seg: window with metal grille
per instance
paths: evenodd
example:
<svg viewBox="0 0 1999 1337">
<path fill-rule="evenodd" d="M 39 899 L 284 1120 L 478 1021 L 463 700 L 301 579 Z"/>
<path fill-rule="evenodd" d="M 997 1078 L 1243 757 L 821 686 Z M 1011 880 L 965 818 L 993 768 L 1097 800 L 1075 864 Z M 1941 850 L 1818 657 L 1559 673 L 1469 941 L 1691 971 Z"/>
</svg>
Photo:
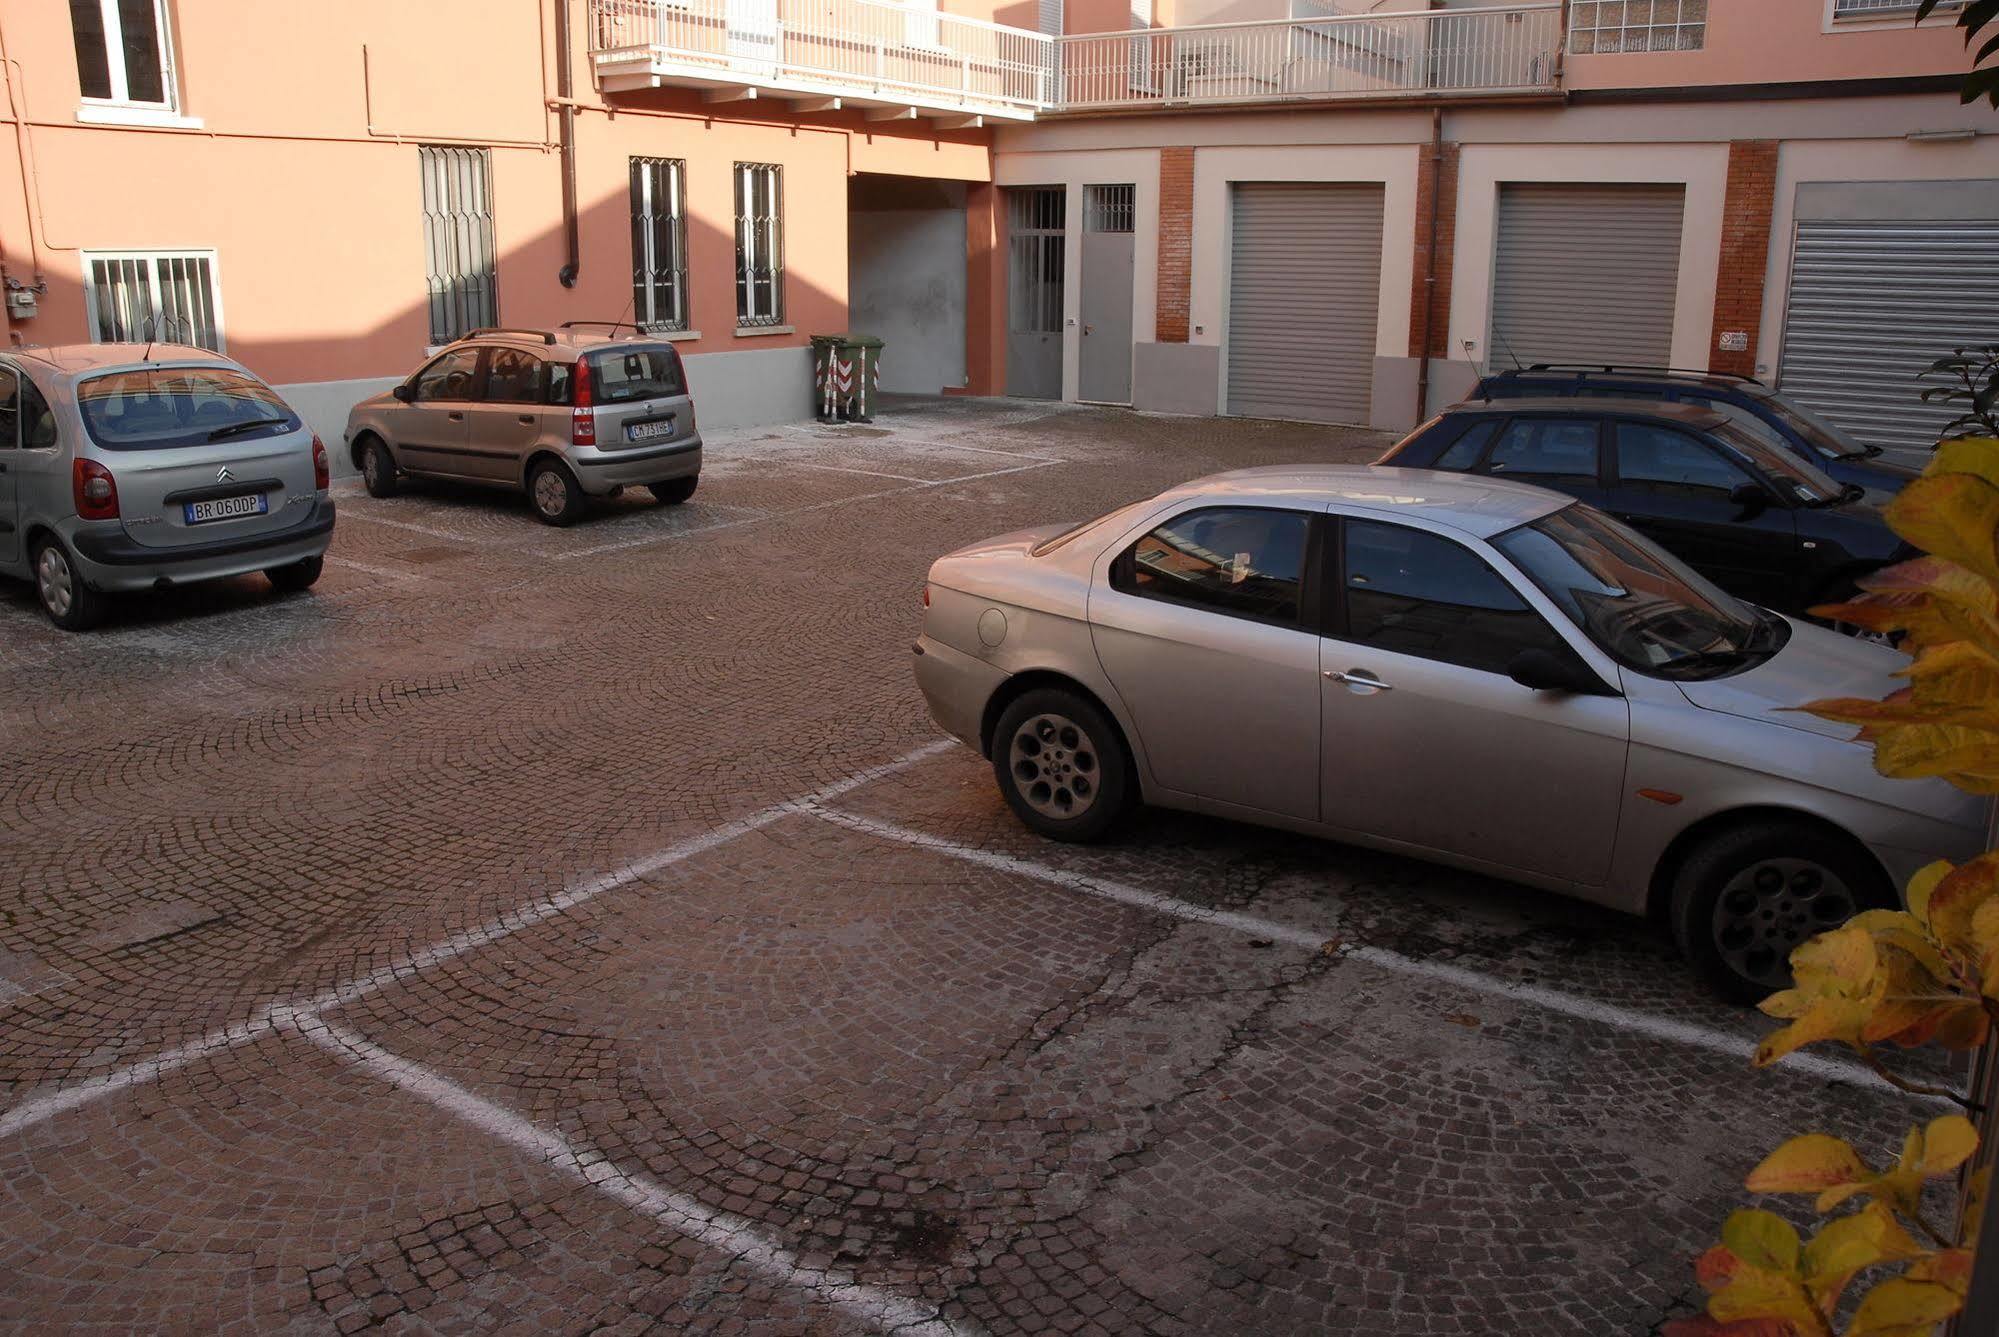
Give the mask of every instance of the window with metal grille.
<svg viewBox="0 0 1999 1337">
<path fill-rule="evenodd" d="M 1085 231 L 1093 233 L 1129 233 L 1134 231 L 1135 209 L 1135 186 L 1128 184 L 1085 187 Z"/>
<path fill-rule="evenodd" d="M 738 163 L 735 168 L 736 274 L 738 326 L 747 327 L 775 325 L 783 322 L 783 261 L 781 168 L 775 165 Z"/>
<path fill-rule="evenodd" d="M 1709 0 L 1576 0 L 1570 12 L 1570 50 L 1579 53 L 1602 53 L 1699 50 L 1704 47 Z"/>
<path fill-rule="evenodd" d="M 687 329 L 688 307 L 684 184 L 686 167 L 682 160 L 636 157 L 630 159 L 634 319 L 644 330 L 677 331 Z"/>
<path fill-rule="evenodd" d="M 172 111 L 177 101 L 165 0 L 71 0 L 69 5 L 81 95 L 86 101 Z"/>
<path fill-rule="evenodd" d="M 491 208 L 489 151 L 485 149 L 424 146 L 419 148 L 430 338 L 433 344 L 449 343 L 476 328 L 497 324 L 496 276 Z"/>
<path fill-rule="evenodd" d="M 223 352 L 223 336 L 214 251 L 175 251 L 171 252 L 85 252 L 82 257 L 91 338 L 101 342 L 175 342 Z"/>
<path fill-rule="evenodd" d="M 1833 0 L 1833 17 L 1837 20 L 1880 18 L 1909 18 L 1920 8 L 1920 0 Z M 1962 8 L 1964 0 L 1942 0 L 1936 8 L 1937 13 Z"/>
<path fill-rule="evenodd" d="M 1060 333 L 1064 290 L 1066 195 L 1063 187 L 1019 187 L 1008 189 L 1009 289 L 1009 329 L 1019 333 Z"/>
</svg>

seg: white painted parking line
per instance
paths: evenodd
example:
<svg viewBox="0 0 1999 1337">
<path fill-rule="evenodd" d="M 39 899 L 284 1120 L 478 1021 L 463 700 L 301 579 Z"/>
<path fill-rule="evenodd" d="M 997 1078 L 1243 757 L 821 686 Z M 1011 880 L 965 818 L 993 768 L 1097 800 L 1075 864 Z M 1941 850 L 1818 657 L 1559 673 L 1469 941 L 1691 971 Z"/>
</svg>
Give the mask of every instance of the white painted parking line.
<svg viewBox="0 0 1999 1337">
<path fill-rule="evenodd" d="M 783 460 L 783 466 L 790 468 L 803 468 L 882 478 L 913 483 L 931 481 L 916 476 L 842 466 L 827 465 L 795 460 Z"/>
<path fill-rule="evenodd" d="M 807 1267 L 797 1254 L 768 1238 L 755 1224 L 735 1214 L 710 1208 L 692 1196 L 672 1190 L 643 1175 L 624 1172 L 595 1148 L 576 1144 L 449 1080 L 333 1024 L 311 1017 L 300 1019 L 304 1034 L 332 1054 L 355 1064 L 377 1078 L 444 1111 L 545 1166 L 566 1175 L 668 1229 L 712 1247 L 768 1281 L 806 1291 L 843 1316 L 884 1332 L 950 1335 L 975 1333 L 978 1329 L 945 1320 L 936 1306 L 866 1285 L 844 1271 Z"/>
<path fill-rule="evenodd" d="M 395 528 L 449 541 L 479 547 L 499 547 L 514 548 L 517 544 L 473 537 L 460 532 L 382 516 L 365 509 L 351 506 L 340 513 L 341 520 L 357 520 L 361 522 Z"/>
<path fill-rule="evenodd" d="M 412 572 L 395 570 L 371 565 L 328 554 L 326 559 L 327 563 L 335 566 L 394 581 L 409 582 L 417 581 L 422 578 Z"/>
<path fill-rule="evenodd" d="M 822 510 L 907 494 L 917 491 L 959 484 L 1051 467 L 1067 460 L 1052 460 L 1027 464 L 941 480 L 935 480 L 849 497 L 843 497 L 739 521 L 729 521 L 674 533 L 637 537 L 555 555 L 554 560 L 570 560 L 668 542 L 698 534 L 782 520 Z"/>
<path fill-rule="evenodd" d="M 273 1034 L 294 1019 L 356 1002 L 393 984 L 414 980 L 433 968 L 568 912 L 607 892 L 634 883 L 658 871 L 914 765 L 957 745 L 942 739 L 798 798 L 781 801 L 748 817 L 721 826 L 605 873 L 583 880 L 550 897 L 525 903 L 413 954 L 397 958 L 365 976 L 334 987 L 308 1000 L 267 1005 L 244 1021 L 118 1069 L 37 1094 L 0 1113 L 0 1137 L 9 1136 L 133 1086 L 144 1085 L 196 1061 Z"/>
<path fill-rule="evenodd" d="M 1012 873 L 1115 903 L 1156 912 L 1319 952 L 1338 942 L 1334 925 L 1322 930 L 1303 929 L 1239 912 L 1210 909 L 1167 895 L 993 851 L 959 844 L 896 824 L 812 803 L 807 810 L 831 824 L 1002 872 Z M 1450 963 L 1412 958 L 1385 948 L 1334 946 L 1338 955 L 1401 974 L 1429 978 L 1484 995 L 1498 997 L 1670 1043 L 1743 1059 L 1755 1053 L 1756 1038 L 1675 1020 L 1533 984 L 1505 980 Z M 1898 1089 L 1859 1064 L 1795 1052 L 1780 1062 L 1782 1068 L 1828 1080 L 1887 1090 Z"/>
</svg>

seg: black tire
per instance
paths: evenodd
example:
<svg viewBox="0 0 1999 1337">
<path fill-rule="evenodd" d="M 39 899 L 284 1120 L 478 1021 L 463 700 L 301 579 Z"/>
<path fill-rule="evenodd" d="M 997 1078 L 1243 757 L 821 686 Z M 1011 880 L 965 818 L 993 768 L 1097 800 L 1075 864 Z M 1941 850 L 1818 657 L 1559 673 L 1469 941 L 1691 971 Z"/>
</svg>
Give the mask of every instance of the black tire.
<svg viewBox="0 0 1999 1337">
<path fill-rule="evenodd" d="M 1897 903 L 1893 888 L 1875 860 L 1856 842 L 1834 830 L 1805 821 L 1779 818 L 1729 827 L 1706 840 L 1683 861 L 1674 879 L 1669 914 L 1676 942 L 1699 976 L 1718 995 L 1732 1002 L 1752 1003 L 1790 985 L 1790 951 L 1817 934 L 1836 927 L 1863 909 L 1892 907 Z"/>
<path fill-rule="evenodd" d="M 85 584 L 71 557 L 61 543 L 53 538 L 44 537 L 33 546 L 31 571 L 40 605 L 52 623 L 63 630 L 77 632 L 90 630 L 101 623 L 108 609 L 108 597 Z"/>
<path fill-rule="evenodd" d="M 557 527 L 567 527 L 583 515 L 586 503 L 582 490 L 567 467 L 554 459 L 542 459 L 530 469 L 527 479 L 527 491 L 531 507 L 542 522 Z"/>
<path fill-rule="evenodd" d="M 393 497 L 400 489 L 401 475 L 385 443 L 372 436 L 364 438 L 360 454 L 364 485 L 370 495 L 377 498 Z"/>
<path fill-rule="evenodd" d="M 1019 819 L 1032 830 L 1054 839 L 1083 843 L 1101 838 L 1123 814 L 1132 794 L 1130 757 L 1118 729 L 1094 704 L 1078 694 L 1057 687 L 1027 691 L 1001 714 L 991 738 L 992 765 L 1001 794 Z"/>
<path fill-rule="evenodd" d="M 323 556 L 315 556 L 291 564 L 267 570 L 265 574 L 273 587 L 279 594 L 287 594 L 303 591 L 315 584 L 322 574 L 324 562 Z"/>
<path fill-rule="evenodd" d="M 667 505 L 681 504 L 693 496 L 698 485 L 698 474 L 647 485 L 650 492 L 659 503 Z"/>
</svg>

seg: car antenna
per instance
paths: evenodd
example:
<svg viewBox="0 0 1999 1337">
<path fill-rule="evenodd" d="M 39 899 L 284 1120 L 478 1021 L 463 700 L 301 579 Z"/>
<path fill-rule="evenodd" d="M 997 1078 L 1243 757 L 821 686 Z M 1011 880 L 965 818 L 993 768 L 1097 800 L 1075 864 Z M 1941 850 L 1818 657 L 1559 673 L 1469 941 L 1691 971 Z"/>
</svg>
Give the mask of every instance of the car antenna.
<svg viewBox="0 0 1999 1337">
<path fill-rule="evenodd" d="M 1525 369 L 1505 338 L 1495 330 L 1494 335 L 1512 362 L 1515 371 L 1524 371 Z"/>
<path fill-rule="evenodd" d="M 1461 340 L 1461 346 L 1476 375 L 1476 361 L 1473 353 L 1474 341 L 1470 339 Z M 1478 376 L 1478 384 L 1484 403 L 1491 404 L 1491 397 L 1488 377 Z"/>
</svg>

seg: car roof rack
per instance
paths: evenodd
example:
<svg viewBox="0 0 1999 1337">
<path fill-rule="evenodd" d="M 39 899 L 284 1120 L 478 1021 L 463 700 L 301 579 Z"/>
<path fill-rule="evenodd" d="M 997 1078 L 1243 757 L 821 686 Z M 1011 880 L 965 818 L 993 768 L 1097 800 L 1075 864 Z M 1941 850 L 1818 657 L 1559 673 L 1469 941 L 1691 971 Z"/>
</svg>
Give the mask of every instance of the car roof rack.
<svg viewBox="0 0 1999 1337">
<path fill-rule="evenodd" d="M 557 341 L 555 335 L 547 330 L 512 327 L 481 327 L 470 331 L 455 342 L 473 338 L 498 335 L 516 335 L 536 338 L 548 345 L 554 345 Z"/>
<path fill-rule="evenodd" d="M 567 329 L 586 327 L 608 328 L 614 332 L 622 328 L 630 328 L 636 333 L 640 332 L 639 327 L 631 321 L 571 320 L 562 322 L 560 328 Z"/>
<path fill-rule="evenodd" d="M 1761 386 L 1763 382 L 1754 377 L 1729 372 L 1660 366 L 1627 364 L 1561 364 L 1537 363 L 1527 367 L 1513 370 L 1532 372 L 1565 372 L 1609 374 L 1649 373 L 1689 376 L 1737 381 L 1742 383 Z"/>
</svg>

